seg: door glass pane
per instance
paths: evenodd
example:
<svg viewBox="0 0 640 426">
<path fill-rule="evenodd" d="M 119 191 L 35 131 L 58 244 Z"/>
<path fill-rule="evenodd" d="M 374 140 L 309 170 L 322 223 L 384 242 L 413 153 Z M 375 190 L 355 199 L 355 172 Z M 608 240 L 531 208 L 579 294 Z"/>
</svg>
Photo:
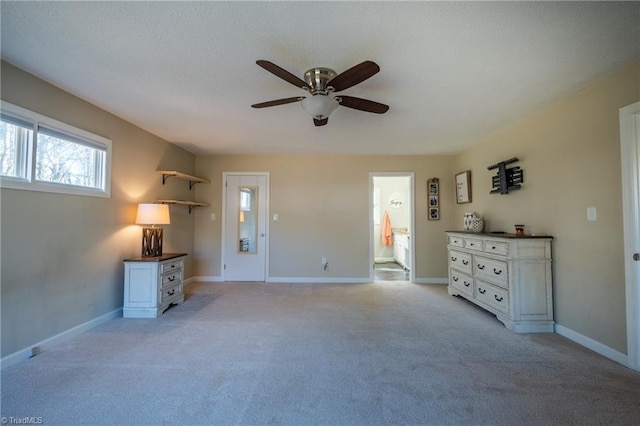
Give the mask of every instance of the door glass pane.
<svg viewBox="0 0 640 426">
<path fill-rule="evenodd" d="M 258 228 L 257 215 L 258 207 L 257 203 L 258 187 L 252 186 L 240 186 L 239 189 L 238 224 L 238 253 L 243 254 L 256 254 L 257 250 L 257 244 Z"/>
</svg>

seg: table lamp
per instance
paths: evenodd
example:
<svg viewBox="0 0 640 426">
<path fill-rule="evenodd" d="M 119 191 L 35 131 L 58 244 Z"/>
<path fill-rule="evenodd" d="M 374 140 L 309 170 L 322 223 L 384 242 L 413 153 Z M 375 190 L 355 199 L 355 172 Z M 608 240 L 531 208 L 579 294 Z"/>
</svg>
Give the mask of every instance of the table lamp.
<svg viewBox="0 0 640 426">
<path fill-rule="evenodd" d="M 142 230 L 142 257 L 153 257 L 162 255 L 163 231 L 163 227 L 154 227 L 158 225 L 170 224 L 170 219 L 169 206 L 165 204 L 141 203 L 138 207 L 136 220 L 136 224 L 151 225 L 151 227 L 144 227 Z"/>
</svg>

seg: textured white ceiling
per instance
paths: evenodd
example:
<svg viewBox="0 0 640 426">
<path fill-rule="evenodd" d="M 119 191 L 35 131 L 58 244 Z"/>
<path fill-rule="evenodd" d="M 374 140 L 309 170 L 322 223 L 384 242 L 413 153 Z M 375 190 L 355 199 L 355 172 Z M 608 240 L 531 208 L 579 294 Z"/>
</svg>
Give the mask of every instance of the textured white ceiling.
<svg viewBox="0 0 640 426">
<path fill-rule="evenodd" d="M 582 2 L 68 2 L 4 2 L 0 2 L 2 58 L 27 71 L 195 153 L 242 153 L 424 154 L 455 153 L 640 57 L 640 2 Z M 341 93 L 382 102 L 391 107 L 385 115 L 372 114 L 341 107 L 332 113 L 327 126 L 317 128 L 298 103 L 262 109 L 250 108 L 253 103 L 305 94 L 254 64 L 257 59 L 268 59 L 301 78 L 306 70 L 320 65 L 341 72 L 367 59 L 381 65 L 380 74 Z"/>
</svg>

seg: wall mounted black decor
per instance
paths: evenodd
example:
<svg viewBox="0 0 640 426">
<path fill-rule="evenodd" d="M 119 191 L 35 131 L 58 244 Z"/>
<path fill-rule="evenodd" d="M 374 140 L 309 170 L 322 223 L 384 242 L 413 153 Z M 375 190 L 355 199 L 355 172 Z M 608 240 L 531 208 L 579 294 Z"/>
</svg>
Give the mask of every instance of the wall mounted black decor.
<svg viewBox="0 0 640 426">
<path fill-rule="evenodd" d="M 496 193 L 507 194 L 512 190 L 520 189 L 523 182 L 523 171 L 518 165 L 511 168 L 505 167 L 509 164 L 519 161 L 517 157 L 514 158 L 488 166 L 488 170 L 497 169 L 497 175 L 492 177 L 492 185 L 493 189 L 489 192 L 492 194 Z"/>
</svg>

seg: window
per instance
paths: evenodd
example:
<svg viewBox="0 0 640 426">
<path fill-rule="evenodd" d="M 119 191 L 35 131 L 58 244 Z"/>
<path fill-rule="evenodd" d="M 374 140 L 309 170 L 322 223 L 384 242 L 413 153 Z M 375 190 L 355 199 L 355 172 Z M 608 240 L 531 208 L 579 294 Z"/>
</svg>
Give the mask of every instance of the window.
<svg viewBox="0 0 640 426">
<path fill-rule="evenodd" d="M 22 120 L 2 114 L 0 117 L 0 175 L 23 179 L 26 178 L 27 170 L 26 171 L 27 160 L 26 151 L 33 134 L 33 124 L 26 121 Z"/>
<path fill-rule="evenodd" d="M 110 171 L 111 141 L 101 137 L 2 101 L 2 112 L 0 119 L 0 186 L 9 188 L 105 197 L 110 197 Z"/>
<path fill-rule="evenodd" d="M 240 191 L 240 210 L 243 211 L 251 211 L 251 193 L 252 189 L 250 188 L 241 188 Z"/>
</svg>

